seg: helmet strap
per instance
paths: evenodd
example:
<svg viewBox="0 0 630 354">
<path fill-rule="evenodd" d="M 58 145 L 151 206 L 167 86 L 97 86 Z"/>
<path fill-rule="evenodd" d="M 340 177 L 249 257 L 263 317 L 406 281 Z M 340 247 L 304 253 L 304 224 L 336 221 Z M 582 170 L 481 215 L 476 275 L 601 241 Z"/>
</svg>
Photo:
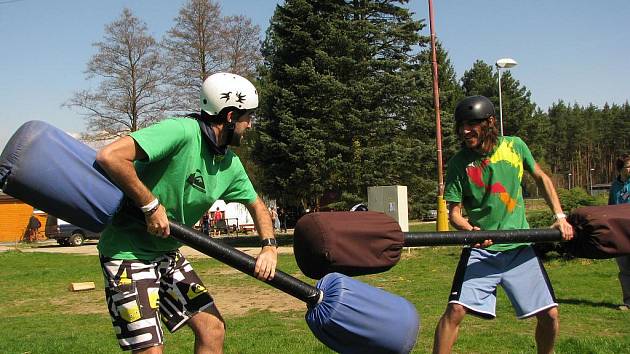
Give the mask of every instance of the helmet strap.
<svg viewBox="0 0 630 354">
<path fill-rule="evenodd" d="M 224 132 L 226 135 L 226 142 L 224 146 L 230 145 L 232 141 L 234 134 L 235 129 L 235 125 L 234 121 L 229 121 L 231 122 L 226 122 L 224 125 Z"/>
</svg>

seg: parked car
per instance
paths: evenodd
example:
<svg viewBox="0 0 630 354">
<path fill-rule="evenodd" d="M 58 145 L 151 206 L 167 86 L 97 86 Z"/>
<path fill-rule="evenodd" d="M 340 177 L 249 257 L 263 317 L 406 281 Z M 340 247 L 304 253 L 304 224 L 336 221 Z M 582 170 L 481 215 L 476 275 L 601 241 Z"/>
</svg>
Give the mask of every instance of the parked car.
<svg viewBox="0 0 630 354">
<path fill-rule="evenodd" d="M 55 239 L 59 245 L 68 246 L 79 246 L 83 244 L 86 239 L 98 240 L 100 237 L 100 233 L 96 233 L 71 224 L 63 220 L 51 215 L 49 215 L 46 222 L 45 234 L 48 239 Z"/>
</svg>

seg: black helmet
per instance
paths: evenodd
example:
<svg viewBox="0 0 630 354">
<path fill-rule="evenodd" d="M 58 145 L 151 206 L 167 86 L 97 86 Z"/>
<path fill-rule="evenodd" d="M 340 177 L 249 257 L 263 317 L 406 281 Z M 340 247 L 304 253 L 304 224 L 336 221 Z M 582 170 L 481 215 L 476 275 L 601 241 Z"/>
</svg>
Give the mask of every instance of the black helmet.
<svg viewBox="0 0 630 354">
<path fill-rule="evenodd" d="M 458 123 L 471 120 L 484 120 L 496 115 L 495 114 L 494 105 L 489 99 L 484 96 L 469 96 L 459 102 L 455 110 L 455 121 Z"/>
</svg>

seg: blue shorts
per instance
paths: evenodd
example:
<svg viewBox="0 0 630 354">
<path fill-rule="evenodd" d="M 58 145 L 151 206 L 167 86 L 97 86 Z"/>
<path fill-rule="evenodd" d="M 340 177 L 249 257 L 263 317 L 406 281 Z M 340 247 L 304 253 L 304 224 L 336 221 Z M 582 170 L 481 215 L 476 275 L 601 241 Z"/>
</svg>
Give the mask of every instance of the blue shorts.
<svg viewBox="0 0 630 354">
<path fill-rule="evenodd" d="M 497 285 L 501 285 L 510 300 L 518 318 L 526 318 L 534 315 L 543 310 L 557 306 L 553 289 L 544 267 L 531 246 L 527 246 L 512 250 L 500 252 L 489 251 L 478 248 L 464 248 L 455 274 L 449 299 L 449 303 L 456 303 L 465 307 L 473 314 L 486 318 L 494 318 L 496 306 L 496 291 Z"/>
</svg>

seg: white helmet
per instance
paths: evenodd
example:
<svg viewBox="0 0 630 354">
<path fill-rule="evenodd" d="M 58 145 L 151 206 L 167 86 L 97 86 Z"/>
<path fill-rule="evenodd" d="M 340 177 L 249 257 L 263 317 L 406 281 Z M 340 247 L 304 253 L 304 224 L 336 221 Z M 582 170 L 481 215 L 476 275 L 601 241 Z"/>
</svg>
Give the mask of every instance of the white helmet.
<svg viewBox="0 0 630 354">
<path fill-rule="evenodd" d="M 256 89 L 250 81 L 239 75 L 230 73 L 217 73 L 206 78 L 202 85 L 201 94 L 201 110 L 211 115 L 217 115 L 223 108 L 230 107 L 245 110 L 253 109 L 258 107 L 258 94 Z"/>
</svg>

